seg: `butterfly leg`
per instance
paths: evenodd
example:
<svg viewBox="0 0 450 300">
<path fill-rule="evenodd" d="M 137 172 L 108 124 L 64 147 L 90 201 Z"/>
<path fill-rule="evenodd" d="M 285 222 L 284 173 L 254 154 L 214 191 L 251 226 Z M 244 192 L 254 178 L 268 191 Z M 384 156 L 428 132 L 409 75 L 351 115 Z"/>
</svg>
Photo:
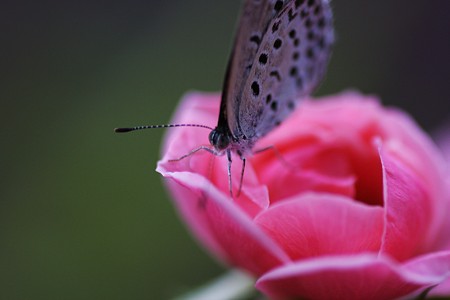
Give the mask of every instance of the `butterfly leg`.
<svg viewBox="0 0 450 300">
<path fill-rule="evenodd" d="M 175 159 L 171 159 L 167 160 L 170 162 L 174 162 L 181 161 L 181 160 L 186 158 L 192 155 L 201 150 L 204 150 L 216 156 L 217 156 L 221 155 L 215 151 L 216 150 L 210 148 L 207 146 L 201 146 L 192 150 L 186 154 L 178 158 Z"/>
<path fill-rule="evenodd" d="M 170 162 L 177 162 L 182 160 L 202 150 L 204 150 L 214 155 L 214 156 L 218 156 L 222 154 L 215 151 L 215 150 L 210 148 L 207 146 L 203 145 L 199 147 L 192 150 L 186 154 L 178 158 L 167 160 Z M 207 200 L 207 193 L 203 190 L 198 203 L 199 208 L 205 209 Z M 208 173 L 212 173 L 214 162 L 214 160 L 210 160 L 208 168 Z"/>
<path fill-rule="evenodd" d="M 226 151 L 228 163 L 228 167 L 227 170 L 228 176 L 229 190 L 231 198 L 233 198 L 232 187 L 231 171 L 231 167 L 232 161 L 231 153 L 230 149 L 227 149 Z"/>
<path fill-rule="evenodd" d="M 279 151 L 274 145 L 272 145 L 259 149 L 253 151 L 253 154 L 258 154 L 266 151 L 271 150 L 273 151 L 275 155 L 282 164 L 284 166 L 289 169 L 293 169 L 293 167 L 287 162 Z"/>
<path fill-rule="evenodd" d="M 245 171 L 246 159 L 245 157 L 241 157 L 242 161 L 242 166 L 240 179 L 238 192 L 237 193 L 237 197 L 239 197 L 241 193 L 243 183 L 244 171 Z"/>
</svg>

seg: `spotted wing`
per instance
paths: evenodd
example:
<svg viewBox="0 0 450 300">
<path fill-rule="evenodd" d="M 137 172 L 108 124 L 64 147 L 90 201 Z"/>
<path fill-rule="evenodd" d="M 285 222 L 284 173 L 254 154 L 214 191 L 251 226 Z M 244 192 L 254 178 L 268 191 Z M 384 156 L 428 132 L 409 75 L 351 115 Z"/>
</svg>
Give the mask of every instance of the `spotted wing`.
<svg viewBox="0 0 450 300">
<path fill-rule="evenodd" d="M 299 0 L 295 1 L 287 1 L 281 10 L 273 18 L 263 33 L 261 41 L 239 96 L 236 107 L 237 120 L 230 124 L 230 131 L 242 133 L 248 140 L 256 140 L 267 133 L 284 120 L 302 98 L 310 94 L 319 83 L 324 75 L 329 58 L 334 38 L 331 9 L 327 0 Z"/>
<path fill-rule="evenodd" d="M 239 114 L 238 115 L 241 100 L 241 96 L 250 73 L 257 53 L 262 41 L 264 35 L 273 19 L 278 15 L 285 6 L 286 1 L 264 0 L 246 0 L 243 7 L 238 25 L 238 30 L 235 39 L 225 78 L 218 126 L 229 127 L 234 135 L 239 135 L 237 131 Z"/>
</svg>

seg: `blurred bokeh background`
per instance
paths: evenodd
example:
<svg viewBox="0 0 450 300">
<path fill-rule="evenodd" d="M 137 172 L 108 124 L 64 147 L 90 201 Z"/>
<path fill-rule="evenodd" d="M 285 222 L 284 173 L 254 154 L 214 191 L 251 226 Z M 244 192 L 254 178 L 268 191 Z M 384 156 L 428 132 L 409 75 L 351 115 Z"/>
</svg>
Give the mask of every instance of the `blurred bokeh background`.
<svg viewBox="0 0 450 300">
<path fill-rule="evenodd" d="M 111 129 L 118 126 L 167 123 L 182 94 L 191 89 L 218 91 L 221 86 L 241 1 L 176 0 L 168 1 L 135 0 L 125 1 L 2 1 L 0 7 L 1 41 L 0 54 L 1 147 L 0 252 L 0 299 L 165 299 L 186 291 L 222 273 L 225 269 L 208 256 L 193 240 L 180 222 L 163 187 L 161 178 L 155 171 L 163 130 L 116 136 Z M 317 94 L 328 94 L 351 88 L 379 95 L 385 104 L 397 106 L 409 112 L 425 130 L 431 131 L 444 123 L 450 113 L 450 0 L 349 1 L 335 0 L 333 4 L 338 38 L 327 78 Z"/>
</svg>

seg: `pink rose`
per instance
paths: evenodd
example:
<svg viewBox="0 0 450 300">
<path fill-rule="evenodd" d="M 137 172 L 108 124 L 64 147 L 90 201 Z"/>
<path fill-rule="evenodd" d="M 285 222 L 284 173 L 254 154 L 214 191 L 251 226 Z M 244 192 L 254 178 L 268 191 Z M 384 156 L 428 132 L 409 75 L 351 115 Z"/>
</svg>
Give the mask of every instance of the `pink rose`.
<svg viewBox="0 0 450 300">
<path fill-rule="evenodd" d="M 348 92 L 314 101 L 305 101 L 293 115 L 259 142 L 254 150 L 274 144 L 288 166 L 271 150 L 250 157 L 245 172 L 243 188 L 239 198 L 231 199 L 229 194 L 226 157 L 215 157 L 203 150 L 178 162 L 167 161 L 186 154 L 200 145 L 208 145 L 208 130 L 186 127 L 169 130 L 163 148 L 164 157 L 158 164 L 157 171 L 167 178 L 167 185 L 184 220 L 201 243 L 220 260 L 244 270 L 257 277 L 256 288 L 272 298 L 303 297 L 307 299 L 391 299 L 415 293 L 436 285 L 432 293 L 450 296 L 450 199 L 447 165 L 436 147 L 409 117 L 400 111 L 382 107 L 377 99 L 352 92 Z M 184 98 L 171 123 L 197 123 L 216 127 L 220 98 L 218 94 L 191 93 Z M 233 191 L 237 193 L 241 166 L 240 158 L 234 155 L 232 167 Z"/>
</svg>

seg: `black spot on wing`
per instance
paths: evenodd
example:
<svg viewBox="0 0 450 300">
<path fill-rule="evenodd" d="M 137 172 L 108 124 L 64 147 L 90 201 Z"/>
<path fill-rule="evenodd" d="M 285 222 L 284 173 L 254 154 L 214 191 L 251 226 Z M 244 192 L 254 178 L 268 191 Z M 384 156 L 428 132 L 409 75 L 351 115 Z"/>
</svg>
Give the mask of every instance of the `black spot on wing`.
<svg viewBox="0 0 450 300">
<path fill-rule="evenodd" d="M 295 29 L 291 29 L 293 30 L 290 30 L 289 35 L 289 37 L 293 39 L 294 37 L 295 39 L 296 33 Z"/>
<path fill-rule="evenodd" d="M 288 11 L 288 21 L 290 22 L 299 14 L 296 12 L 294 12 L 292 8 Z"/>
<path fill-rule="evenodd" d="M 274 41 L 273 45 L 274 49 L 278 49 L 280 48 L 282 44 L 282 40 L 279 38 L 278 38 Z"/>
<path fill-rule="evenodd" d="M 289 74 L 292 78 L 293 77 L 297 76 L 298 72 L 298 71 L 297 67 L 293 66 L 293 68 L 292 66 L 289 72 Z"/>
<path fill-rule="evenodd" d="M 266 53 L 262 53 L 261 55 L 260 53 L 259 59 L 258 59 L 261 64 L 264 65 L 267 63 L 268 59 L 268 55 Z"/>
<path fill-rule="evenodd" d="M 270 109 L 274 112 L 276 112 L 278 109 L 278 103 L 275 99 L 270 105 Z"/>
<path fill-rule="evenodd" d="M 250 41 L 254 43 L 258 46 L 260 45 L 261 39 L 258 35 L 253 35 L 250 37 Z"/>
<path fill-rule="evenodd" d="M 282 9 L 283 5 L 283 1 L 278 0 L 278 2 L 277 0 L 274 6 L 274 10 L 277 12 L 278 12 Z"/>
<path fill-rule="evenodd" d="M 320 4 L 316 6 L 314 10 L 314 13 L 316 16 L 320 14 L 322 10 L 322 8 Z"/>
<path fill-rule="evenodd" d="M 254 81 L 251 85 L 251 88 L 253 96 L 257 97 L 258 95 L 259 97 L 260 91 L 260 87 L 258 83 L 259 82 Z"/>
<path fill-rule="evenodd" d="M 269 75 L 270 76 L 275 78 L 279 81 L 281 81 L 281 77 L 278 71 L 276 70 L 272 71 L 271 71 Z"/>
<path fill-rule="evenodd" d="M 274 23 L 272 26 L 272 33 L 274 33 L 278 30 L 281 23 L 281 20 L 279 20 L 275 22 Z"/>
<path fill-rule="evenodd" d="M 302 19 L 308 16 L 309 16 L 309 11 L 307 9 L 303 9 L 300 13 L 300 18 Z"/>
</svg>

